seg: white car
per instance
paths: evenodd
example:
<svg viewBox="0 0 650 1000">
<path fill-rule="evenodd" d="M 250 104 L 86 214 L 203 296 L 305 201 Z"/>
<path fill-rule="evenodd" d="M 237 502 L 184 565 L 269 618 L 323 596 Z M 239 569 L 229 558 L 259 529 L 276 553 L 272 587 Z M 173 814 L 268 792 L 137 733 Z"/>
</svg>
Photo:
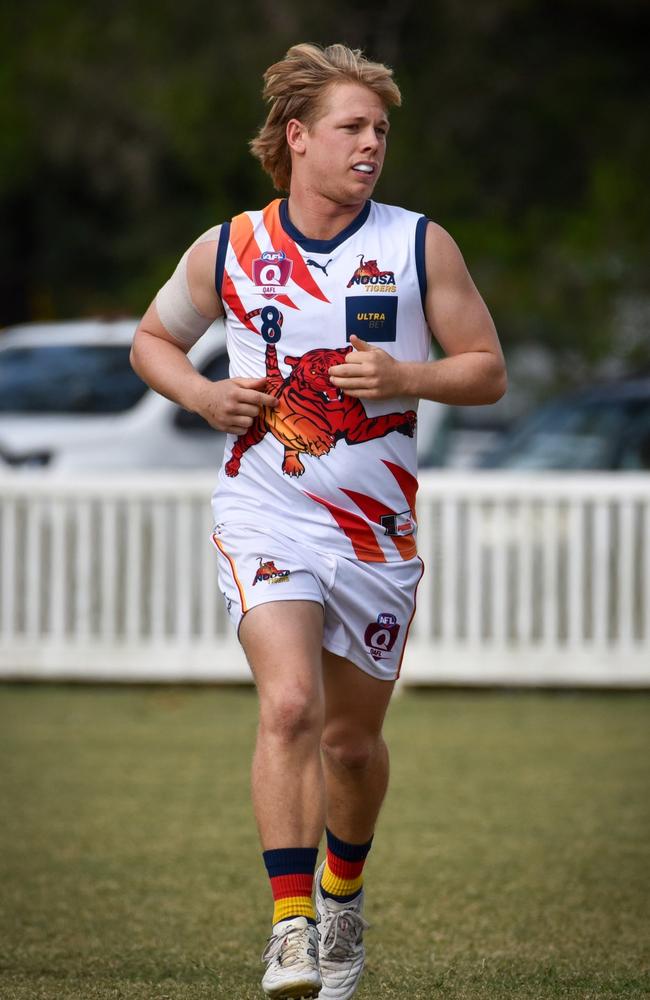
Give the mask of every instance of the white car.
<svg viewBox="0 0 650 1000">
<path fill-rule="evenodd" d="M 0 333 L 0 459 L 6 467 L 47 469 L 55 472 L 120 469 L 216 469 L 220 466 L 226 436 L 212 428 L 201 418 L 184 410 L 147 387 L 130 368 L 129 353 L 137 319 L 113 321 L 88 320 L 15 326 Z M 229 377 L 224 322 L 218 319 L 189 353 L 191 361 L 203 375 L 215 381 Z M 424 400 L 419 407 L 418 451 L 423 457 L 435 450 L 447 408 Z"/>
<path fill-rule="evenodd" d="M 219 468 L 226 438 L 196 415 L 186 411 L 148 388 L 130 368 L 129 354 L 137 319 L 114 321 L 89 320 L 15 326 L 0 334 L 0 457 L 11 467 L 41 467 L 55 471 L 166 468 Z M 197 368 L 212 381 L 228 377 L 228 363 L 223 322 L 215 322 L 189 355 Z"/>
</svg>

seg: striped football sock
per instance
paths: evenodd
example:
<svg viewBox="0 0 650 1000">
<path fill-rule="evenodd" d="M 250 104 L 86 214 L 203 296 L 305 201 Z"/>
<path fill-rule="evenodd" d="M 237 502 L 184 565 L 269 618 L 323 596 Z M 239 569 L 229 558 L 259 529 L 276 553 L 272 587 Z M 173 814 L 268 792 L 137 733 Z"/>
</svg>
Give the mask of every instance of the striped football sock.
<svg viewBox="0 0 650 1000">
<path fill-rule="evenodd" d="M 324 896 L 329 897 L 341 902 L 347 902 L 359 895 L 363 884 L 363 867 L 372 843 L 372 838 L 366 843 L 360 845 L 348 843 L 337 838 L 331 831 L 327 828 L 327 857 L 321 880 L 321 888 Z"/>
<path fill-rule="evenodd" d="M 316 914 L 312 898 L 313 880 L 317 857 L 317 848 L 288 848 L 264 851 L 263 858 L 270 880 L 274 903 L 273 923 L 303 915 L 311 923 L 316 924 Z"/>
</svg>

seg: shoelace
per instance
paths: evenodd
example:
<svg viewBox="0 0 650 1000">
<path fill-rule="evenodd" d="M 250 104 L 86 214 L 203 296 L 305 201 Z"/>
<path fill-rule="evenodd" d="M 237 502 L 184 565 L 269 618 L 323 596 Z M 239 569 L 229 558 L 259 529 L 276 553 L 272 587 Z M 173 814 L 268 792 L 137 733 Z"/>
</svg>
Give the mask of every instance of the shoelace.
<svg viewBox="0 0 650 1000">
<path fill-rule="evenodd" d="M 356 910 L 341 910 L 330 914 L 325 926 L 322 943 L 323 954 L 331 958 L 348 959 L 362 939 L 363 931 L 369 927 L 368 923 Z"/>
<path fill-rule="evenodd" d="M 268 962 L 282 953 L 282 965 L 287 966 L 304 962 L 304 954 L 310 943 L 308 928 L 299 929 L 289 928 L 272 935 L 269 939 L 262 955 L 262 961 Z"/>
</svg>

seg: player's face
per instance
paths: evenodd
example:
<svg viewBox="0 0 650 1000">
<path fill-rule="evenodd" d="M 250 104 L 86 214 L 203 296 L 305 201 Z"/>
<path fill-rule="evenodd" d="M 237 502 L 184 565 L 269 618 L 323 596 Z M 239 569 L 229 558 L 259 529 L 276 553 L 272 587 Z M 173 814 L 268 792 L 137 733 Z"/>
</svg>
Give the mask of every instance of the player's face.
<svg viewBox="0 0 650 1000">
<path fill-rule="evenodd" d="M 305 183 L 316 193 L 323 195 L 340 204 L 362 203 L 371 196 L 382 169 L 386 148 L 386 141 L 389 126 L 385 108 L 380 98 L 365 86 L 353 82 L 333 85 L 325 95 L 322 115 L 305 135 L 305 153 L 303 161 Z"/>
</svg>

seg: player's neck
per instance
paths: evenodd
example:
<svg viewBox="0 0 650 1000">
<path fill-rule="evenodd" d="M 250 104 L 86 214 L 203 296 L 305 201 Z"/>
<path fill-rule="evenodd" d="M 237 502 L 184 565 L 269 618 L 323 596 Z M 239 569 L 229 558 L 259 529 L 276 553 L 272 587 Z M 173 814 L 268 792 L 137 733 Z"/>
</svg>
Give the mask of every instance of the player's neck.
<svg viewBox="0 0 650 1000">
<path fill-rule="evenodd" d="M 328 240 L 333 238 L 350 224 L 359 214 L 366 203 L 365 199 L 357 203 L 341 205 L 323 196 L 317 198 L 311 197 L 305 197 L 299 192 L 292 190 L 289 196 L 287 207 L 290 221 L 306 238 L 317 240 Z"/>
</svg>

